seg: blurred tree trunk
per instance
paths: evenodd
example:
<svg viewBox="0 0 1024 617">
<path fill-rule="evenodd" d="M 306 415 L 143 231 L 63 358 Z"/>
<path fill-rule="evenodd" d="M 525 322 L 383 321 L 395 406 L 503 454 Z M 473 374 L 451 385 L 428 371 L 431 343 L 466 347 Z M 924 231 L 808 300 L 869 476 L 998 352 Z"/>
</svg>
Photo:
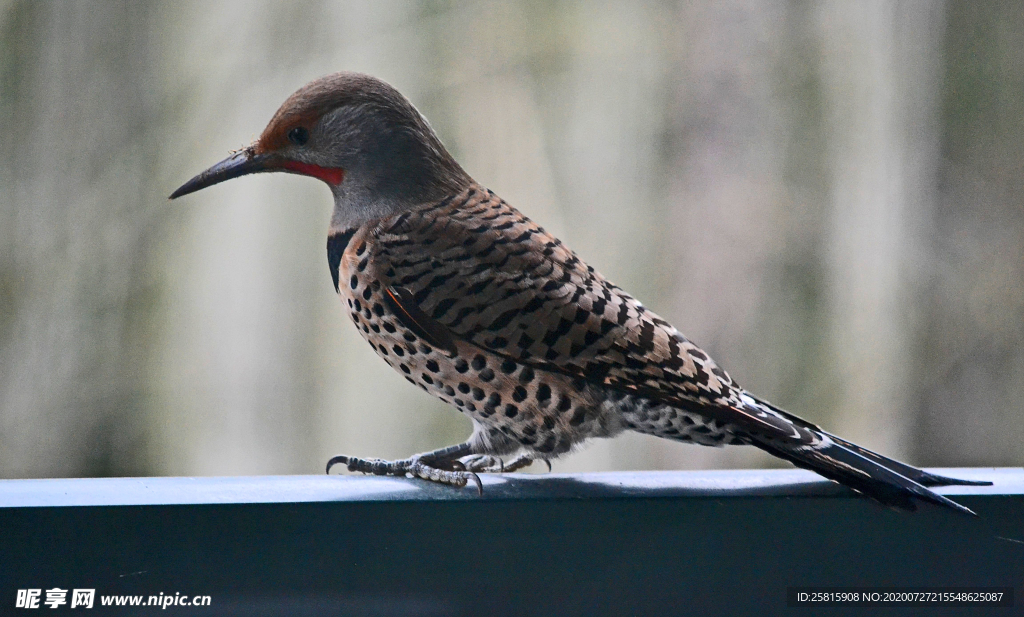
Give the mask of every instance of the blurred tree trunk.
<svg viewBox="0 0 1024 617">
<path fill-rule="evenodd" d="M 683 3 L 673 21 L 681 26 L 673 47 L 671 126 L 667 141 L 670 157 L 665 181 L 667 202 L 665 284 L 675 292 L 667 318 L 710 353 L 746 388 L 818 419 L 829 412 L 830 400 L 821 406 L 821 395 L 803 396 L 807 391 L 820 392 L 828 377 L 822 358 L 823 273 L 820 266 L 821 234 L 826 221 L 827 169 L 824 159 L 823 103 L 819 73 L 820 49 L 812 7 L 801 3 L 747 2 Z M 699 448 L 673 449 L 658 442 L 665 467 L 746 466 L 771 460 L 752 448 L 729 448 L 722 451 Z"/>
<path fill-rule="evenodd" d="M 745 387 L 853 439 L 895 455 L 906 453 L 910 404 L 905 384 L 910 372 L 917 291 L 914 282 L 923 264 L 922 246 L 931 222 L 937 164 L 937 116 L 935 100 L 941 40 L 941 5 L 894 3 L 684 3 L 676 23 L 696 25 L 682 32 L 673 149 L 676 154 L 668 199 L 673 211 L 677 325 L 720 360 Z M 752 453 L 706 454 L 722 465 L 750 464 Z"/>
<path fill-rule="evenodd" d="M 942 154 L 941 195 L 931 250 L 932 276 L 926 299 L 929 308 L 921 332 L 917 378 L 917 407 L 921 420 L 918 454 L 923 463 L 954 465 L 1020 465 L 1024 450 L 1024 294 L 1024 84 L 1024 10 L 1018 1 L 974 2 L 960 0 L 948 3 L 944 46 L 945 70 L 942 85 Z"/>
<path fill-rule="evenodd" d="M 146 327 L 154 288 L 144 272 L 157 208 L 163 204 L 146 180 L 155 169 L 159 106 L 150 67 L 153 38 L 150 30 L 151 2 L 128 1 L 14 2 L 4 11 L 0 109 L 7 147 L 0 149 L 0 248 L 0 473 L 7 477 L 132 475 L 146 473 L 144 353 L 150 341 Z"/>
<path fill-rule="evenodd" d="M 839 0 L 821 5 L 829 146 L 831 194 L 825 256 L 831 286 L 828 292 L 830 320 L 829 342 L 836 381 L 834 430 L 854 441 L 898 458 L 913 450 L 914 402 L 909 380 L 912 376 L 913 354 L 927 264 L 927 239 L 932 236 L 939 160 L 938 86 L 941 68 L 942 4 L 889 2 L 849 3 Z"/>
</svg>

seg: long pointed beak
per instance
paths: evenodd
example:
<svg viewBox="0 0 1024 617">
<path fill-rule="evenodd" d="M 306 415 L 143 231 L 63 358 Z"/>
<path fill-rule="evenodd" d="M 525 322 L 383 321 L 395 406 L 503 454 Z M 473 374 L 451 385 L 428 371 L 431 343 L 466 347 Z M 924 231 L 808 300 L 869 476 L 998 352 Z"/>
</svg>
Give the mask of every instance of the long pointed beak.
<svg viewBox="0 0 1024 617">
<path fill-rule="evenodd" d="M 197 191 L 224 181 L 248 174 L 280 170 L 280 165 L 274 164 L 276 157 L 270 154 L 255 154 L 250 147 L 236 153 L 202 172 L 181 186 L 170 195 L 171 200 Z"/>
</svg>

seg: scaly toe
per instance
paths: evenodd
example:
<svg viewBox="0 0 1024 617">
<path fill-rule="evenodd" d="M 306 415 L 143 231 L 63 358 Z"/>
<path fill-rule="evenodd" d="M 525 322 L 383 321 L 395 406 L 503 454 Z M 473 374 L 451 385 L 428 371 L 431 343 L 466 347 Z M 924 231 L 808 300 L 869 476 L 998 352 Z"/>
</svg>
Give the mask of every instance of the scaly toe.
<svg viewBox="0 0 1024 617">
<path fill-rule="evenodd" d="M 482 483 L 478 475 L 471 471 L 451 471 L 434 467 L 421 462 L 420 460 L 414 460 L 410 466 L 406 469 L 406 473 L 414 477 L 460 488 L 465 487 L 469 480 L 473 480 L 480 495 L 483 493 Z"/>
<path fill-rule="evenodd" d="M 337 464 L 345 464 L 348 471 L 377 475 L 404 476 L 411 462 L 410 460 L 387 461 L 382 459 L 363 459 L 355 457 L 350 457 L 346 455 L 337 455 L 329 460 L 326 469 L 329 474 L 332 467 Z"/>
</svg>

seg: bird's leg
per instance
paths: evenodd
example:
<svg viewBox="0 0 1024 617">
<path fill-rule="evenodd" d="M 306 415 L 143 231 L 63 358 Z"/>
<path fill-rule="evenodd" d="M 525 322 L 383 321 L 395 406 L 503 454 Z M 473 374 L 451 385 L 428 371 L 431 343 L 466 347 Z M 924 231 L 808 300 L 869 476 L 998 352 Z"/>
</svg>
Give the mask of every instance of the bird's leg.
<svg viewBox="0 0 1024 617">
<path fill-rule="evenodd" d="M 457 461 L 464 470 L 481 473 L 500 473 L 504 471 L 504 462 L 500 457 L 488 454 L 474 454 L 462 457 Z"/>
<path fill-rule="evenodd" d="M 471 478 L 476 485 L 478 490 L 482 495 L 482 484 L 476 473 L 466 469 L 457 459 L 472 454 L 473 446 L 467 442 L 416 455 L 409 458 L 392 461 L 377 459 L 364 459 L 342 455 L 337 455 L 329 460 L 326 467 L 327 474 L 335 464 L 345 464 L 349 471 L 356 471 L 368 474 L 402 477 L 409 475 L 423 479 L 459 487 L 464 487 Z"/>
<path fill-rule="evenodd" d="M 520 455 L 508 463 L 504 465 L 504 472 L 512 472 L 530 465 L 537 460 L 543 460 L 547 466 L 549 473 L 552 469 L 552 467 L 549 459 L 546 458 L 538 459 L 533 454 L 525 453 Z"/>
<path fill-rule="evenodd" d="M 513 472 L 528 466 L 533 463 L 537 459 L 534 454 L 526 453 L 522 453 L 507 464 L 501 458 L 489 455 L 475 454 L 463 457 L 459 460 L 467 471 L 483 473 L 502 473 Z M 551 465 L 549 459 L 541 459 L 548 465 L 548 471 L 551 471 Z"/>
</svg>

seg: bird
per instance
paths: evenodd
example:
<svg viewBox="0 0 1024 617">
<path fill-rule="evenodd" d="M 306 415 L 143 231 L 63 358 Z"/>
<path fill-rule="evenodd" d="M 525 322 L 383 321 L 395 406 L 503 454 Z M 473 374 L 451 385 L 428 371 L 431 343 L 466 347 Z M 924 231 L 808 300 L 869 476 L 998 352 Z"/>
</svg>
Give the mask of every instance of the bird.
<svg viewBox="0 0 1024 617">
<path fill-rule="evenodd" d="M 515 471 L 540 460 L 547 463 L 595 438 L 610 438 L 627 430 L 702 446 L 750 445 L 839 483 L 894 509 L 912 511 L 925 502 L 973 515 L 971 510 L 930 490 L 930 486 L 991 484 L 936 475 L 857 446 L 744 390 L 710 356 L 660 316 L 608 280 L 557 238 L 471 177 L 450 154 L 424 116 L 395 87 L 364 73 L 340 72 L 311 81 L 286 99 L 256 141 L 187 181 L 169 197 L 175 199 L 230 179 L 255 173 L 284 172 L 316 178 L 329 185 L 334 201 L 326 244 L 332 284 L 358 330 L 377 355 L 412 384 L 458 409 L 472 420 L 472 435 L 463 443 L 393 461 L 337 455 L 326 466 L 344 465 L 352 472 L 418 478 L 462 488 L 471 481 L 483 492 L 478 473 Z"/>
</svg>

